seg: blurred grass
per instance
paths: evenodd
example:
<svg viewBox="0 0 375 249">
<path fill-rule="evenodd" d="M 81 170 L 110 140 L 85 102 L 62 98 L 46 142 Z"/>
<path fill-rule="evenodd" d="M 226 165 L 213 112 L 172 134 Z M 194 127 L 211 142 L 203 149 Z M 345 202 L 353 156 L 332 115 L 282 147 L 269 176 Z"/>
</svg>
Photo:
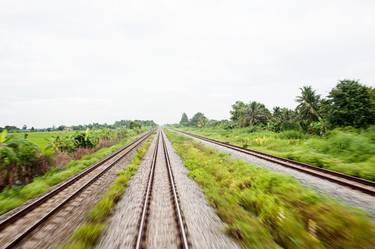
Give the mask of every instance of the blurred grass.
<svg viewBox="0 0 375 249">
<path fill-rule="evenodd" d="M 277 133 L 269 131 L 257 131 L 253 132 L 249 129 L 245 128 L 228 130 L 217 128 L 183 128 L 183 130 L 240 146 L 247 148 L 253 149 L 277 156 L 294 160 L 310 164 L 314 166 L 325 168 L 350 175 L 370 180 L 375 181 L 375 125 L 365 130 L 349 129 L 351 128 L 332 130 L 324 137 L 309 135 L 294 130 Z"/>
<path fill-rule="evenodd" d="M 168 137 L 189 171 L 189 176 L 199 183 L 212 207 L 213 206 L 220 217 L 226 224 L 228 233 L 238 241 L 245 248 L 290 248 L 297 249 L 304 248 L 365 249 L 374 248 L 375 242 L 375 225 L 364 212 L 345 206 L 304 187 L 291 177 L 275 173 L 259 167 L 253 167 L 244 161 L 232 159 L 229 155 L 209 148 L 188 138 L 177 135 L 171 132 L 167 132 Z"/>
<path fill-rule="evenodd" d="M 26 185 L 13 187 L 9 188 L 10 187 L 5 188 L 0 194 L 0 215 L 23 204 L 27 201 L 38 196 L 43 193 L 47 192 L 50 188 L 72 176 L 117 150 L 135 140 L 135 139 L 140 136 L 133 132 L 119 143 L 107 148 L 103 148 L 95 152 L 95 153 L 83 156 L 80 160 L 71 160 L 63 169 L 50 169 L 45 175 L 34 178 L 32 182 Z"/>
<path fill-rule="evenodd" d="M 143 157 L 147 151 L 153 139 L 152 137 L 143 147 L 136 152 L 136 154 L 131 163 L 118 173 L 118 176 L 113 184 L 105 194 L 100 201 L 98 201 L 94 207 L 86 214 L 86 221 L 77 227 L 68 240 L 57 248 L 61 249 L 89 249 L 94 247 L 96 242 L 106 227 L 105 221 L 111 213 L 114 206 L 122 197 L 132 176 L 135 175 L 139 167 Z"/>
</svg>

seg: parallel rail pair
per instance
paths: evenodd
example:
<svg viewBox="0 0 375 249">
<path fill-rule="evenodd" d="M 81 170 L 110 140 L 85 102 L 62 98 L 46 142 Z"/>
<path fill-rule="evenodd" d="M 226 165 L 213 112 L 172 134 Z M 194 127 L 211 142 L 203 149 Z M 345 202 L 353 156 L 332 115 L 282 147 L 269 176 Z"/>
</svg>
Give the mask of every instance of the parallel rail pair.
<svg viewBox="0 0 375 249">
<path fill-rule="evenodd" d="M 17 229 L 17 232 L 12 236 L 12 240 L 7 242 L 5 245 L 1 245 L 0 248 L 8 249 L 14 247 L 41 225 L 49 218 L 59 211 L 63 206 L 74 198 L 85 189 L 92 184 L 127 155 L 136 149 L 139 145 L 150 137 L 155 130 L 152 130 L 131 143 L 125 146 L 91 166 L 80 173 L 70 178 L 56 187 L 51 191 L 47 193 L 28 204 L 22 207 L 15 212 L 10 214 L 4 219 L 0 221 L 0 233 L 4 231 L 8 227 L 13 225 L 27 214 L 38 208 L 44 203 L 58 194 L 73 184 L 80 181 L 91 172 L 103 165 L 107 162 L 116 157 L 116 159 L 86 182 L 81 185 L 75 191 L 71 193 L 65 198 L 59 201 L 59 203 L 51 209 L 47 210 L 43 216 L 31 221 L 26 222 L 30 225 L 21 229 Z"/>
<path fill-rule="evenodd" d="M 177 223 L 177 227 L 180 241 L 179 247 L 183 249 L 188 249 L 189 247 L 188 238 L 182 213 L 179 200 L 178 194 L 170 160 L 168 151 L 163 132 L 162 131 L 157 134 L 156 143 L 153 155 L 150 172 L 148 178 L 146 190 L 143 201 L 143 206 L 141 215 L 138 227 L 138 232 L 136 241 L 135 248 L 138 249 L 146 248 L 146 234 L 148 223 L 148 217 L 150 213 L 150 205 L 152 197 L 152 191 L 154 183 L 154 178 L 157 159 L 158 155 L 159 145 L 159 140 L 161 136 L 163 150 L 167 169 L 168 173 L 168 179 L 172 194 L 172 199 L 174 210 L 175 219 Z"/>
<path fill-rule="evenodd" d="M 236 151 L 249 155 L 286 167 L 311 175 L 318 177 L 325 180 L 329 181 L 363 192 L 372 196 L 375 196 L 375 182 L 356 177 L 333 171 L 326 169 L 321 168 L 292 160 L 278 157 L 251 149 L 247 149 L 227 143 L 213 139 L 183 131 L 173 130 L 189 136 L 230 149 Z"/>
</svg>

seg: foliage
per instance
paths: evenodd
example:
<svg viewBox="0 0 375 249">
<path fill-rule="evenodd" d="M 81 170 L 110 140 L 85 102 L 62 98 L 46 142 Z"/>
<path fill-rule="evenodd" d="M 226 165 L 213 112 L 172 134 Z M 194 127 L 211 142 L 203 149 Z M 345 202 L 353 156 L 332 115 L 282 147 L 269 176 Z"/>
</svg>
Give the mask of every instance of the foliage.
<svg viewBox="0 0 375 249">
<path fill-rule="evenodd" d="M 100 149 L 94 153 L 85 156 L 79 160 L 72 160 L 63 168 L 59 169 L 53 168 L 49 169 L 47 173 L 42 176 L 40 176 L 33 178 L 32 182 L 23 186 L 6 187 L 0 194 L 0 214 L 4 213 L 12 209 L 21 205 L 27 201 L 47 191 L 52 187 L 61 182 L 74 175 L 108 155 L 114 152 L 127 144 L 138 136 L 138 133 L 134 132 L 130 132 L 127 137 L 122 140 L 118 143 L 110 147 Z"/>
<path fill-rule="evenodd" d="M 296 129 L 300 128 L 299 127 L 297 123 L 297 113 L 294 111 L 290 109 L 286 108 L 275 107 L 273 110 L 272 117 L 270 122 L 270 126 L 271 130 L 278 132 L 286 130 Z"/>
<path fill-rule="evenodd" d="M 298 105 L 296 108 L 301 126 L 304 130 L 308 130 L 309 125 L 313 122 L 315 122 L 320 121 L 321 117 L 319 113 L 318 113 L 320 105 L 320 95 L 316 94 L 315 90 L 313 90 L 311 86 L 305 86 L 299 89 L 301 90 L 301 95 L 296 98 Z"/>
<path fill-rule="evenodd" d="M 243 120 L 245 115 L 246 105 L 244 102 L 240 101 L 236 101 L 235 104 L 232 105 L 232 109 L 230 112 L 231 116 L 230 118 L 233 122 L 237 124 L 241 127 L 243 127 L 241 124 L 245 122 Z"/>
<path fill-rule="evenodd" d="M 231 112 L 231 120 L 237 123 L 238 123 L 239 127 L 245 127 L 249 126 L 262 125 L 266 124 L 269 119 L 271 115 L 271 114 L 264 104 L 254 101 L 252 101 L 248 104 L 246 104 L 241 101 L 237 101 L 234 105 L 232 105 L 233 110 Z"/>
<path fill-rule="evenodd" d="M 74 133 L 74 131 L 54 131 L 50 132 L 28 132 L 10 133 L 13 138 L 18 139 L 22 139 L 24 138 L 24 134 L 28 134 L 27 139 L 29 141 L 34 144 L 38 146 L 41 151 L 48 154 L 46 150 L 48 150 L 48 145 L 52 139 L 58 136 L 60 137 L 67 136 L 68 136 Z"/>
<path fill-rule="evenodd" d="M 207 119 L 203 113 L 199 112 L 195 114 L 191 119 L 189 123 L 190 123 L 190 126 L 197 127 L 202 128 L 200 127 L 204 127 L 208 120 Z"/>
<path fill-rule="evenodd" d="M 179 124 L 183 126 L 187 126 L 189 124 L 189 120 L 187 114 L 185 113 L 183 113 L 180 121 Z"/>
<path fill-rule="evenodd" d="M 240 128 L 248 127 L 252 130 L 267 129 L 272 131 L 281 132 L 287 130 L 301 130 L 306 133 L 325 136 L 328 131 L 337 127 L 350 126 L 358 128 L 365 128 L 371 125 L 375 124 L 375 89 L 359 84 L 358 81 L 348 80 L 344 80 L 339 82 L 335 88 L 333 88 L 327 98 L 323 98 L 310 86 L 304 86 L 300 89 L 301 93 L 296 98 L 297 106 L 294 110 L 286 108 L 274 107 L 272 113 L 261 103 L 255 101 L 251 101 L 247 104 L 242 101 L 236 101 L 232 106 L 230 113 L 230 121 L 226 120 L 217 121 L 215 120 L 207 120 L 202 113 L 198 115 L 204 117 L 204 122 L 197 123 L 196 119 L 193 118 L 188 125 L 182 125 L 181 120 L 180 125 L 184 127 L 188 126 L 193 127 L 225 127 L 225 129 Z M 183 116 L 185 124 L 187 117 Z"/>
<path fill-rule="evenodd" d="M 216 151 L 185 137 L 178 136 L 169 132 L 167 134 L 177 152 L 189 170 L 189 174 L 202 188 L 209 202 L 216 210 L 221 219 L 227 224 L 227 232 L 240 242 L 243 248 L 336 248 L 348 249 L 369 248 L 375 243 L 375 225 L 366 215 L 361 212 L 339 204 L 333 200 L 323 197 L 311 190 L 306 189 L 291 177 L 275 173 L 268 170 L 251 165 L 243 161 L 232 159 L 229 155 Z"/>
<path fill-rule="evenodd" d="M 328 98 L 331 105 L 329 116 L 330 123 L 334 126 L 344 126 L 363 127 L 367 127 L 375 122 L 375 110 L 374 95 L 371 95 L 370 88 L 360 84 L 358 81 L 348 80 L 341 80 L 338 84 L 329 94 Z"/>
<path fill-rule="evenodd" d="M 205 128 L 201 129 L 193 128 L 184 128 L 184 130 L 240 146 L 257 150 L 277 156 L 307 163 L 316 166 L 375 181 L 375 127 L 373 126 L 365 130 L 352 129 L 336 129 L 329 132 L 323 137 L 314 135 L 310 135 L 298 130 L 288 130 L 277 133 L 266 130 L 261 130 L 255 131 L 248 128 L 233 129 L 213 128 Z"/>
<path fill-rule="evenodd" d="M 117 129 L 106 129 L 94 130 L 86 129 L 86 131 L 77 131 L 73 133 L 66 133 L 68 134 L 61 133 L 56 136 L 52 137 L 49 144 L 48 144 L 47 148 L 51 148 L 55 151 L 66 152 L 70 153 L 80 148 L 95 148 L 101 140 L 110 140 L 117 141 L 121 139 L 127 135 L 127 130 L 122 128 Z"/>
<path fill-rule="evenodd" d="M 23 184 L 31 180 L 32 176 L 36 174 L 44 173 L 47 169 L 46 167 L 39 167 L 41 163 L 42 165 L 46 163 L 46 160 L 39 149 L 39 147 L 25 139 L 19 139 L 9 136 L 8 132 L 5 129 L 0 135 L 0 189 L 7 185 Z"/>
<path fill-rule="evenodd" d="M 101 199 L 86 215 L 86 221 L 78 227 L 66 242 L 57 248 L 64 249 L 86 249 L 93 248 L 97 240 L 106 227 L 105 222 L 106 218 L 110 215 L 112 210 L 116 203 L 120 200 L 124 193 L 132 176 L 136 174 L 142 159 L 148 148 L 152 140 L 151 138 L 142 148 L 138 150 L 134 158 L 131 163 L 118 173 L 118 176 L 113 184 Z"/>
</svg>

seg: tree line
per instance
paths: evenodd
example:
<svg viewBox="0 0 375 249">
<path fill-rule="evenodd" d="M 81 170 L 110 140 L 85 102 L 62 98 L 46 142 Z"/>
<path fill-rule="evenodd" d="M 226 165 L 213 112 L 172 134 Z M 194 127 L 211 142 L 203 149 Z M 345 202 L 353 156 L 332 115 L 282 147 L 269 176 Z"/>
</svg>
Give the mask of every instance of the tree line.
<svg viewBox="0 0 375 249">
<path fill-rule="evenodd" d="M 22 132 L 26 131 L 31 132 L 41 132 L 54 131 L 73 130 L 100 129 L 108 129 L 125 128 L 130 129 L 144 127 L 154 127 L 158 125 L 152 120 L 119 120 L 121 121 L 116 121 L 112 124 L 103 123 L 103 124 L 98 123 L 94 123 L 83 125 L 76 125 L 68 126 L 64 125 L 54 126 L 46 128 L 35 128 L 33 127 L 29 128 L 24 124 L 22 128 L 12 125 L 7 125 L 3 127 L 0 127 L 0 132 L 6 130 L 9 132 Z"/>
<path fill-rule="evenodd" d="M 298 129 L 308 133 L 323 135 L 327 130 L 339 127 L 351 126 L 357 128 L 365 128 L 375 123 L 375 88 L 364 85 L 355 80 L 341 80 L 329 93 L 327 97 L 322 97 L 310 86 L 304 86 L 300 89 L 300 93 L 296 98 L 297 105 L 295 109 L 291 109 L 277 106 L 270 110 L 262 103 L 255 101 L 251 101 L 247 103 L 240 101 L 236 101 L 232 106 L 230 113 L 230 120 L 210 120 L 201 112 L 196 113 L 190 120 L 184 112 L 178 125 L 185 126 L 197 127 L 214 126 L 221 126 L 228 129 L 234 128 L 251 127 L 260 127 L 272 130 L 278 132 L 285 130 Z"/>
</svg>

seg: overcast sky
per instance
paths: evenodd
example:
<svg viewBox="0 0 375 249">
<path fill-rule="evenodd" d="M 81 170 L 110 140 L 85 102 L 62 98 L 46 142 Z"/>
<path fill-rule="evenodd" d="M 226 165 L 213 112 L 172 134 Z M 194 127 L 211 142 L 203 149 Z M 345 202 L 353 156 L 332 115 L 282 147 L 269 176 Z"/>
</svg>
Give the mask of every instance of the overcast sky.
<svg viewBox="0 0 375 249">
<path fill-rule="evenodd" d="M 199 110 L 209 117 L 217 119 L 228 118 L 231 105 L 237 100 L 264 102 L 269 109 L 276 105 L 294 108 L 298 88 L 308 83 L 325 96 L 340 78 L 360 79 L 362 83 L 375 86 L 375 0 L 321 0 L 309 1 L 293 0 L 275 1 L 255 0 L 190 0 L 186 1 L 166 0 L 124 0 L 120 1 L 68 0 L 60 1 L 42 0 L 1 0 L 0 5 L 0 127 L 9 124 L 42 127 L 64 124 L 68 125 L 95 122 L 111 122 L 122 119 L 152 119 L 160 124 L 178 122 L 183 111 L 190 116 Z"/>
</svg>

